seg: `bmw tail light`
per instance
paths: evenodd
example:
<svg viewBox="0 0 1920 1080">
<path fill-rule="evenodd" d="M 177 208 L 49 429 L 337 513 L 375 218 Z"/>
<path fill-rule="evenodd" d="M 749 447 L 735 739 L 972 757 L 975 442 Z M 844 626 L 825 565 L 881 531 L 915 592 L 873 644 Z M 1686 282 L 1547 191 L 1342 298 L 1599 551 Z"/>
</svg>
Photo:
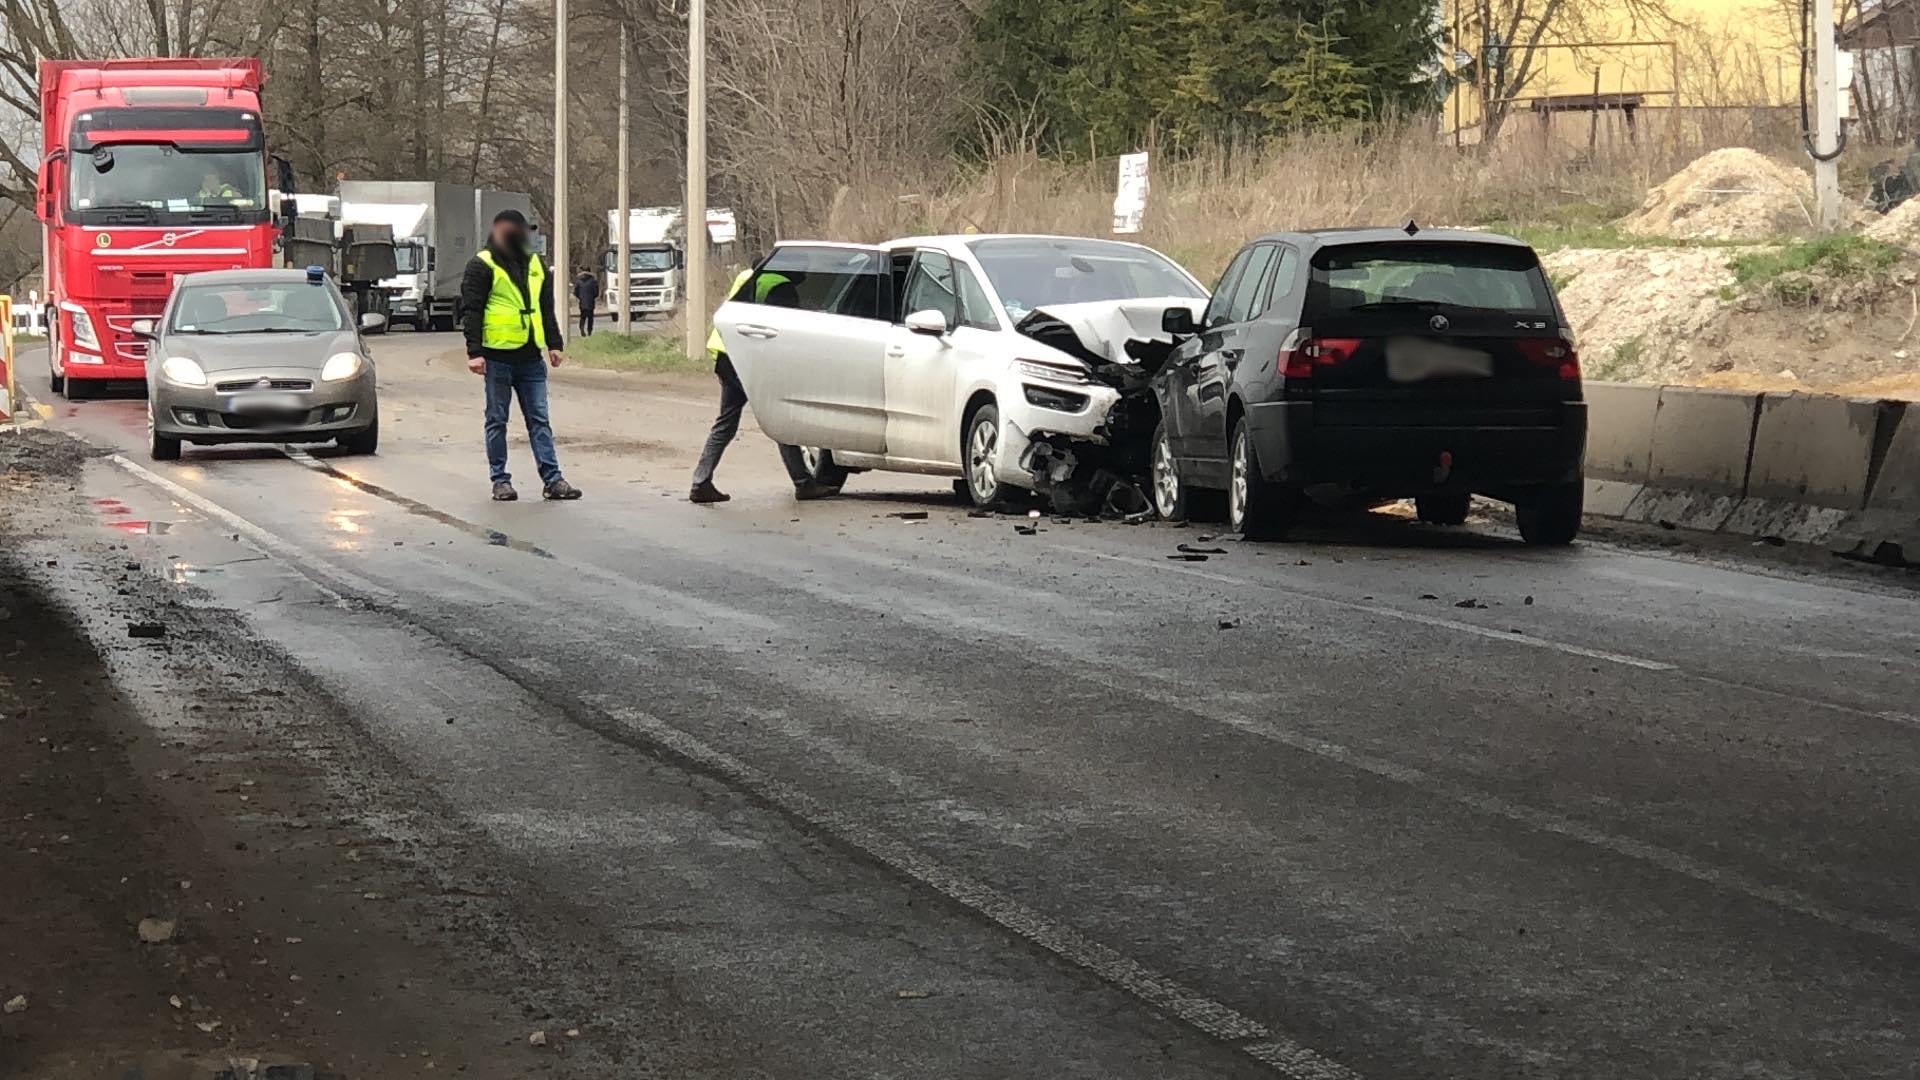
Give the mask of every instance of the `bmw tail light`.
<svg viewBox="0 0 1920 1080">
<path fill-rule="evenodd" d="M 1361 339 L 1311 337 L 1297 335 L 1299 339 L 1283 349 L 1280 359 L 1280 369 L 1283 376 L 1292 379 L 1311 378 L 1317 369 L 1340 365 L 1352 359 L 1361 345 Z"/>
</svg>

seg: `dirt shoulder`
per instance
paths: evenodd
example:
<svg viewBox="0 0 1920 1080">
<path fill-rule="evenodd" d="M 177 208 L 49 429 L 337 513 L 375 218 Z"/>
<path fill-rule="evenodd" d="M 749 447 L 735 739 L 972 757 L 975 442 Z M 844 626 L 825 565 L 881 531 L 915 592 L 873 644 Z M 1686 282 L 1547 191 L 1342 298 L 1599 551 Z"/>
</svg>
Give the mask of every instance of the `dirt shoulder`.
<svg viewBox="0 0 1920 1080">
<path fill-rule="evenodd" d="M 321 781 L 319 762 L 351 752 L 351 735 L 334 706 L 275 655 L 242 637 L 229 613 L 189 606 L 81 517 L 75 477 L 86 452 L 76 442 L 40 431 L 0 439 L 0 727 L 6 782 L 0 784 L 0 837 L 8 883 L 0 924 L 0 1076 L 59 1080 L 106 1077 L 204 1080 L 247 1061 L 312 1064 L 320 1075 L 521 1077 L 565 1071 L 568 1020 L 544 1015 L 499 974 L 499 956 L 478 963 L 446 926 L 386 898 L 421 895 L 420 870 Z M 526 1037 L 546 1027 L 555 1043 L 537 1050 Z M 74 610 L 75 595 L 101 597 L 97 606 Z"/>
</svg>

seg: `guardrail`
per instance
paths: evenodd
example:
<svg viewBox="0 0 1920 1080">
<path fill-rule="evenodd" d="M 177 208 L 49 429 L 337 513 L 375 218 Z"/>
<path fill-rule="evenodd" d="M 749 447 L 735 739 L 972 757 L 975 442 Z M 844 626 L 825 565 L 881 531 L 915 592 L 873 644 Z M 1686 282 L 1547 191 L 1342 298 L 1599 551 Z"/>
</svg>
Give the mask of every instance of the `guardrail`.
<svg viewBox="0 0 1920 1080">
<path fill-rule="evenodd" d="M 1670 386 L 1588 383 L 1589 433 L 1587 449 L 1588 511 L 1608 517 L 1827 546 L 1840 555 L 1910 565 L 1920 564 L 1920 410 L 1906 402 L 1799 393 L 1753 393 Z"/>
</svg>

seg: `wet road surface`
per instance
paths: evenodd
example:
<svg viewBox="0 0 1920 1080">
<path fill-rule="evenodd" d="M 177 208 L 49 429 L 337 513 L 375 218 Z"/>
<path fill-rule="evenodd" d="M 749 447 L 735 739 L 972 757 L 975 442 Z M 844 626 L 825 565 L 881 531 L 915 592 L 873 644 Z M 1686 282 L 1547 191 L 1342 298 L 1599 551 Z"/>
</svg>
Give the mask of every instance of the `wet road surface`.
<svg viewBox="0 0 1920 1080">
<path fill-rule="evenodd" d="M 380 341 L 384 443 L 378 458 L 272 448 L 195 450 L 177 465 L 145 461 L 142 401 L 62 402 L 28 378 L 60 427 L 124 454 L 89 465 L 85 492 L 105 527 L 138 539 L 142 561 L 286 650 L 507 870 L 535 950 L 557 922 L 591 957 L 566 974 L 618 1019 L 605 1055 L 645 1076 L 1913 1077 L 1920 1068 L 1920 612 L 1908 578 L 1829 574 L 1603 542 L 1530 551 L 1496 521 L 1436 530 L 1385 515 L 1317 524 L 1286 545 L 1198 540 L 1213 529 L 1042 522 L 1036 536 L 956 508 L 944 480 L 865 474 L 834 502 L 794 504 L 766 440 L 748 430 L 719 475 L 736 501 L 713 509 L 685 503 L 685 478 L 710 413 L 706 382 L 563 372 L 553 391 L 563 461 L 586 500 L 542 505 L 521 440 L 522 503 L 488 501 L 476 385 L 439 337 L 396 334 Z M 1170 559 L 1179 543 L 1224 550 L 1201 561 Z"/>
</svg>

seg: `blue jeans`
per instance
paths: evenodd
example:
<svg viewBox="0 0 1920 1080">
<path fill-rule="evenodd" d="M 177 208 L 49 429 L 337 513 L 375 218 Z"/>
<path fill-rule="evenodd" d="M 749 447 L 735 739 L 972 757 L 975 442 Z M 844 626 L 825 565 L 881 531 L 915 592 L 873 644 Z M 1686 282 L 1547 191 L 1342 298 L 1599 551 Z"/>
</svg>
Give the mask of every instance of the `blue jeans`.
<svg viewBox="0 0 1920 1080">
<path fill-rule="evenodd" d="M 511 402 L 517 396 L 533 453 L 543 485 L 550 485 L 561 478 L 548 411 L 547 370 L 544 358 L 535 353 L 528 358 L 502 359 L 490 355 L 486 360 L 485 444 L 493 483 L 508 481 L 506 430 Z"/>
</svg>

